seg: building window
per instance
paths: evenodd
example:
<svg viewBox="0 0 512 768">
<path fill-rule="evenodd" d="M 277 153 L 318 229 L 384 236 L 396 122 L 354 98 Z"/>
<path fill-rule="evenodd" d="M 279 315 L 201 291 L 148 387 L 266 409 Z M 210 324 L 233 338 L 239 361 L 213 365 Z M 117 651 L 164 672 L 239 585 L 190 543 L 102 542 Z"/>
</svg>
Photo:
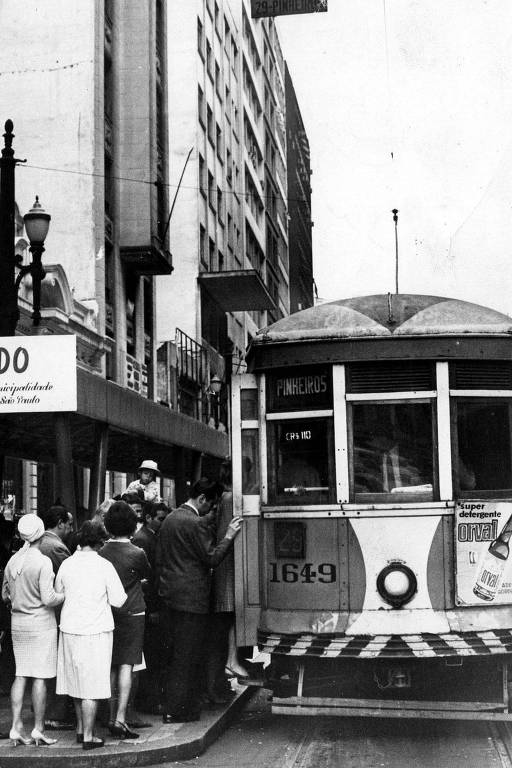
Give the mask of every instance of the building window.
<svg viewBox="0 0 512 768">
<path fill-rule="evenodd" d="M 204 42 L 205 42 L 203 25 L 200 19 L 198 17 L 197 34 L 197 43 L 198 51 L 203 61 L 205 56 L 204 51 Z"/>
<path fill-rule="evenodd" d="M 231 123 L 231 112 L 232 106 L 230 90 L 227 85 L 225 88 L 225 116 L 228 123 Z"/>
<path fill-rule="evenodd" d="M 235 42 L 232 37 L 231 44 L 231 49 L 232 69 L 236 79 L 238 75 L 238 57 L 239 55 L 238 48 Z"/>
<path fill-rule="evenodd" d="M 224 267 L 224 257 L 223 253 L 219 250 L 218 253 L 218 271 L 223 271 Z"/>
<path fill-rule="evenodd" d="M 200 224 L 200 234 L 199 243 L 200 259 L 201 265 L 208 269 L 208 261 L 206 251 L 206 231 L 204 227 Z"/>
<path fill-rule="evenodd" d="M 217 208 L 218 218 L 221 223 L 225 222 L 224 221 L 223 199 L 223 195 L 222 191 L 218 186 L 217 188 Z"/>
<path fill-rule="evenodd" d="M 213 124 L 213 114 L 212 110 L 208 104 L 207 109 L 207 136 L 213 147 L 215 143 L 215 138 Z"/>
<path fill-rule="evenodd" d="M 199 187 L 202 194 L 206 197 L 207 193 L 206 186 L 206 170 L 205 161 L 201 154 L 199 154 Z"/>
<path fill-rule="evenodd" d="M 216 123 L 216 148 L 217 156 L 221 163 L 224 163 L 223 151 L 222 132 L 220 126 Z"/>
<path fill-rule="evenodd" d="M 232 156 L 231 152 L 229 148 L 227 148 L 226 153 L 226 174 L 227 180 L 230 185 L 232 184 L 232 179 L 233 175 L 232 170 Z"/>
<path fill-rule="evenodd" d="M 205 99 L 203 91 L 199 86 L 198 88 L 198 115 L 199 121 L 204 128 L 205 125 Z"/>
<path fill-rule="evenodd" d="M 208 196 L 209 204 L 212 210 L 215 211 L 215 196 L 214 181 L 213 174 L 208 170 Z"/>
<path fill-rule="evenodd" d="M 220 40 L 222 35 L 221 17 L 218 4 L 219 3 L 215 2 L 214 7 L 214 22 L 216 31 L 219 37 Z"/>
<path fill-rule="evenodd" d="M 213 55 L 212 48 L 208 40 L 206 43 L 206 64 L 207 72 L 211 80 L 213 81 Z"/>
<path fill-rule="evenodd" d="M 216 252 L 215 243 L 210 237 L 209 242 L 209 263 L 208 265 L 209 271 L 216 271 L 216 258 L 215 260 Z"/>
<path fill-rule="evenodd" d="M 217 62 L 215 62 L 215 86 L 217 94 L 220 100 L 222 101 L 222 88 L 220 68 Z"/>
</svg>

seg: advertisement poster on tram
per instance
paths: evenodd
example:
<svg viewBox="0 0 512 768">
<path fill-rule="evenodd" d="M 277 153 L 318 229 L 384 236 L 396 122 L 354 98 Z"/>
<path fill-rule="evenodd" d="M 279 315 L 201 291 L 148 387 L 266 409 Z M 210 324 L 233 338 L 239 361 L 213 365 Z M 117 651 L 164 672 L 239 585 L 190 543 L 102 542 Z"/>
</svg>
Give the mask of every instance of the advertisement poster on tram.
<svg viewBox="0 0 512 768">
<path fill-rule="evenodd" d="M 512 532 L 512 503 L 503 501 L 464 500 L 457 503 L 455 511 L 456 571 L 456 605 L 482 605 L 512 603 L 512 560 L 509 549 Z"/>
</svg>

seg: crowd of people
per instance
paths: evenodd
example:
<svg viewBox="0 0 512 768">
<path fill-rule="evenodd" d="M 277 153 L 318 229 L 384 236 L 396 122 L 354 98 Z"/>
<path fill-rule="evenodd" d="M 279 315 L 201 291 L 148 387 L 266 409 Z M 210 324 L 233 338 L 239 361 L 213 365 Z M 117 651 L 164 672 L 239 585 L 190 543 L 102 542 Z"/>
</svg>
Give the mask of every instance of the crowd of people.
<svg viewBox="0 0 512 768">
<path fill-rule="evenodd" d="M 251 675 L 238 659 L 234 627 L 234 568 L 233 541 L 241 529 L 242 518 L 233 514 L 230 465 L 224 462 L 220 481 L 202 478 L 190 486 L 189 498 L 176 509 L 170 511 L 160 496 L 157 463 L 148 459 L 139 466 L 138 477 L 119 498 L 104 500 L 93 517 L 74 532 L 72 513 L 58 503 L 38 515 L 30 513 L 19 518 L 18 534 L 24 545 L 6 563 L 3 576 L 1 630 L 10 629 L 15 668 L 11 691 L 12 726 L 7 736 L 16 745 L 51 745 L 57 741 L 47 731 L 75 727 L 77 743 L 84 749 L 96 749 L 105 743 L 94 731 L 97 718 L 117 739 L 139 738 L 138 729 L 151 725 L 136 718 L 134 702 L 139 710 L 161 714 L 164 723 L 185 722 L 199 719 L 202 707 L 226 702 L 232 694 L 229 675 L 248 681 Z M 26 685 L 30 678 L 34 729 L 25 729 L 23 707 Z"/>
</svg>

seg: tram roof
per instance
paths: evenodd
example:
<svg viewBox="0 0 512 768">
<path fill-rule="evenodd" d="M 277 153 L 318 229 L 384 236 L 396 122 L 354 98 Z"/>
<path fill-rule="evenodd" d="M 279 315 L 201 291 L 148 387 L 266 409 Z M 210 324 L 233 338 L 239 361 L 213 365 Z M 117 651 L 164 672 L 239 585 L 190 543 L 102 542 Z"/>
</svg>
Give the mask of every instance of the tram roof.
<svg viewBox="0 0 512 768">
<path fill-rule="evenodd" d="M 278 345 L 283 366 L 297 363 L 331 361 L 346 359 L 376 359 L 375 345 L 367 342 L 379 342 L 379 357 L 391 358 L 434 357 L 438 359 L 454 357 L 511 358 L 512 318 L 493 309 L 462 300 L 436 296 L 409 294 L 378 294 L 338 300 L 312 307 L 290 315 L 257 332 L 251 344 L 249 359 L 252 368 L 260 368 L 264 365 L 278 366 L 280 358 L 264 349 Z M 283 348 L 290 346 L 297 350 L 296 354 L 283 353 Z M 344 352 L 333 353 L 333 346 L 337 341 Z"/>
</svg>

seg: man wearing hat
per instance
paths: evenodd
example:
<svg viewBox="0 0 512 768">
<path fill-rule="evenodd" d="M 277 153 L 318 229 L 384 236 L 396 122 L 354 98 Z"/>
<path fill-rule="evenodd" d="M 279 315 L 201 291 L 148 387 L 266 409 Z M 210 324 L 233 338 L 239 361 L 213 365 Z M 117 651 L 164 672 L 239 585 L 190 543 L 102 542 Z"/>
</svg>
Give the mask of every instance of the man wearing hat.
<svg viewBox="0 0 512 768">
<path fill-rule="evenodd" d="M 139 478 L 128 485 L 124 492 L 125 494 L 135 492 L 142 490 L 144 494 L 144 501 L 158 502 L 162 501 L 160 494 L 159 486 L 155 478 L 161 474 L 155 461 L 151 460 L 143 460 L 137 471 Z"/>
</svg>

